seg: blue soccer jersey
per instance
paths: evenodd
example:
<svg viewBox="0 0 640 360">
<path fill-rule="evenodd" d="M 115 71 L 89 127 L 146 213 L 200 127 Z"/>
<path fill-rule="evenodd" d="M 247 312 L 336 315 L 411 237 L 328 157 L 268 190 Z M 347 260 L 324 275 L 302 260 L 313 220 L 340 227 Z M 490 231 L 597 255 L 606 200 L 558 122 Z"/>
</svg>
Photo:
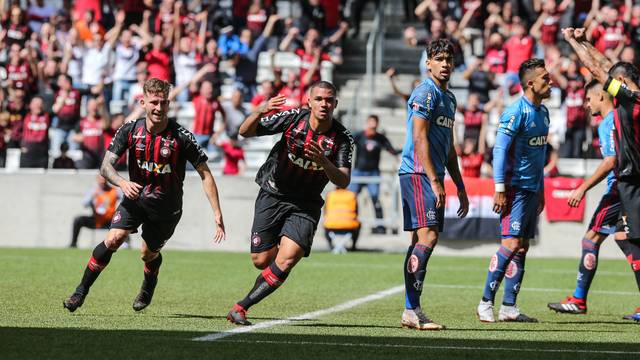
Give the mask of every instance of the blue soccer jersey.
<svg viewBox="0 0 640 360">
<path fill-rule="evenodd" d="M 413 120 L 430 122 L 429 131 L 427 135 L 429 146 L 430 157 L 438 177 L 442 179 L 445 175 L 445 170 L 452 141 L 452 129 L 454 125 L 456 100 L 452 92 L 448 90 L 444 91 L 434 83 L 429 77 L 414 89 L 407 103 L 408 111 L 406 140 L 403 148 L 401 165 L 398 174 L 426 174 L 425 170 L 419 160 L 413 142 Z"/>
<path fill-rule="evenodd" d="M 499 120 L 498 132 L 493 152 L 494 182 L 498 184 L 503 184 L 531 191 L 540 191 L 543 187 L 543 171 L 545 164 L 546 147 L 549 128 L 549 113 L 547 108 L 543 105 L 536 107 L 523 95 L 519 100 L 506 108 Z"/>
<path fill-rule="evenodd" d="M 600 145 L 600 150 L 603 157 L 616 156 L 615 139 L 614 114 L 613 111 L 604 117 L 598 128 L 598 132 Z M 611 170 L 607 177 L 607 193 L 611 192 L 615 187 L 616 177 L 615 170 Z"/>
</svg>

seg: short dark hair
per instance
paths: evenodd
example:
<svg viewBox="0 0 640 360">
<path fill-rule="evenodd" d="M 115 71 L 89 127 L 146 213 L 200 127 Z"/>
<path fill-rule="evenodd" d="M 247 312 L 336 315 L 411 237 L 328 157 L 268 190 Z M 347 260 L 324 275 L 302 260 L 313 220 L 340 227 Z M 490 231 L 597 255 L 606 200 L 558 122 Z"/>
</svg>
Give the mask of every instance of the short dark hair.
<svg viewBox="0 0 640 360">
<path fill-rule="evenodd" d="M 335 86 L 330 82 L 326 81 L 317 81 L 310 86 L 309 91 L 310 95 L 315 88 L 321 88 L 331 90 L 334 95 L 337 96 L 337 90 Z"/>
<path fill-rule="evenodd" d="M 618 62 L 612 66 L 608 73 L 609 76 L 615 78 L 619 76 L 622 76 L 629 79 L 637 85 L 640 86 L 640 73 L 635 65 L 628 62 Z"/>
<path fill-rule="evenodd" d="M 441 53 L 446 53 L 452 56 L 454 55 L 454 51 L 453 44 L 449 40 L 445 39 L 436 39 L 438 40 L 433 40 L 428 44 L 426 49 L 427 53 L 428 59 L 433 59 L 437 55 Z"/>
<path fill-rule="evenodd" d="M 602 87 L 602 84 L 596 80 L 594 79 L 587 84 L 586 83 L 585 90 L 586 92 L 590 91 L 590 90 L 599 86 Z"/>
<path fill-rule="evenodd" d="M 368 117 L 368 118 L 372 118 L 373 119 L 378 123 L 379 123 L 379 119 L 378 115 L 374 114 L 370 114 Z"/>
<path fill-rule="evenodd" d="M 526 78 L 529 72 L 538 68 L 545 68 L 545 63 L 543 59 L 537 58 L 534 58 L 527 60 L 520 65 L 518 74 L 523 91 L 526 86 L 527 79 Z"/>
</svg>

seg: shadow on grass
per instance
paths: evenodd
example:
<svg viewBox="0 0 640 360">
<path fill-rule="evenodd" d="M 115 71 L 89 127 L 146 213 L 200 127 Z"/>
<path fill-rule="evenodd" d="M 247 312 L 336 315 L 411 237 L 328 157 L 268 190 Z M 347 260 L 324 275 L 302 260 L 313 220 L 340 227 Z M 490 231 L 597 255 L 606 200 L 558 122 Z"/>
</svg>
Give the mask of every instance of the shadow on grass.
<svg viewBox="0 0 640 360">
<path fill-rule="evenodd" d="M 447 332 L 410 332 L 411 336 L 359 336 L 309 335 L 253 332 L 231 336 L 212 342 L 191 341 L 195 338 L 208 334 L 207 332 L 146 330 L 110 330 L 0 327 L 0 349 L 3 359 L 28 359 L 33 358 L 64 359 L 77 357 L 95 359 L 205 359 L 368 359 L 400 359 L 421 357 L 440 358 L 483 359 L 501 357 L 512 357 L 517 354 L 518 359 L 538 359 L 542 358 L 567 359 L 608 359 L 637 357 L 640 353 L 639 343 L 611 342 L 604 343 L 582 342 L 503 340 L 501 339 L 461 339 L 441 338 Z"/>
<path fill-rule="evenodd" d="M 170 315 L 161 316 L 159 317 L 174 318 L 185 318 L 204 319 L 215 320 L 222 319 L 226 320 L 226 315 L 215 315 L 209 316 L 211 315 L 187 314 L 174 314 Z M 259 317 L 251 316 L 250 320 L 264 320 L 268 321 L 273 320 L 283 320 L 283 318 Z M 317 321 L 315 320 L 306 320 L 286 319 L 289 321 L 294 322 L 303 321 L 307 322 L 312 321 Z"/>
</svg>

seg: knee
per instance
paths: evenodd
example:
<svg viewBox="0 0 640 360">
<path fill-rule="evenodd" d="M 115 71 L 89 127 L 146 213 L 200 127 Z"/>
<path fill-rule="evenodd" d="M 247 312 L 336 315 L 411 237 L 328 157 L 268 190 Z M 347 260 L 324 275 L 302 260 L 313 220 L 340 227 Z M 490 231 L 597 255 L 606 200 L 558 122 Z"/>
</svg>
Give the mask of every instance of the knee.
<svg viewBox="0 0 640 360">
<path fill-rule="evenodd" d="M 254 266 L 258 269 L 262 270 L 266 268 L 270 265 L 271 259 L 266 256 L 262 254 L 252 254 L 252 259 Z"/>
<path fill-rule="evenodd" d="M 140 258 L 143 262 L 147 263 L 150 262 L 154 260 L 158 257 L 159 253 L 155 253 L 148 250 L 141 252 L 141 254 Z"/>
<path fill-rule="evenodd" d="M 117 250 L 122 244 L 127 236 L 127 232 L 111 231 L 107 234 L 107 236 L 104 242 L 106 247 L 110 249 L 111 250 Z"/>
<path fill-rule="evenodd" d="M 287 272 L 291 270 L 295 265 L 298 261 L 294 258 L 286 258 L 284 259 L 276 259 L 276 264 L 280 270 Z"/>
<path fill-rule="evenodd" d="M 525 248 L 521 246 L 519 239 L 512 238 L 511 239 L 503 240 L 502 246 L 506 247 L 508 249 L 513 253 L 519 253 Z"/>
</svg>

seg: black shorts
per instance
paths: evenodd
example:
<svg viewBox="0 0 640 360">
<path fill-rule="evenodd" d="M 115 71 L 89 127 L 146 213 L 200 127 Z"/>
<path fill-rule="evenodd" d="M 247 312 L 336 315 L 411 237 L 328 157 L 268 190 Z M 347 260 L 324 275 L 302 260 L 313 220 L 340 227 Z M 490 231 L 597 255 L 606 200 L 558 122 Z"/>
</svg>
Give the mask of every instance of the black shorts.
<svg viewBox="0 0 640 360">
<path fill-rule="evenodd" d="M 601 199 L 591 219 L 589 229 L 600 234 L 610 235 L 618 231 L 617 225 L 618 226 L 620 216 L 620 199 L 617 191 L 610 191 L 612 192 L 605 193 Z"/>
<path fill-rule="evenodd" d="M 173 234 L 182 214 L 181 210 L 171 216 L 159 218 L 155 217 L 151 218 L 145 210 L 138 204 L 134 201 L 129 200 L 125 198 L 117 209 L 112 219 L 111 225 L 111 229 L 116 229 L 131 230 L 132 233 L 136 233 L 139 226 L 142 224 L 142 236 L 148 248 L 153 252 L 159 252 Z"/>
<path fill-rule="evenodd" d="M 619 193 L 622 206 L 621 215 L 623 230 L 626 234 L 628 239 L 640 239 L 640 183 L 620 180 L 617 183 Z"/>
<path fill-rule="evenodd" d="M 322 205 L 322 201 L 310 201 L 288 199 L 272 195 L 265 191 L 260 189 L 255 205 L 254 218 L 251 233 L 251 253 L 258 253 L 263 252 L 278 245 L 282 236 L 286 236 L 298 244 L 305 252 L 305 257 L 309 256 L 318 222 L 319 222 Z"/>
</svg>

